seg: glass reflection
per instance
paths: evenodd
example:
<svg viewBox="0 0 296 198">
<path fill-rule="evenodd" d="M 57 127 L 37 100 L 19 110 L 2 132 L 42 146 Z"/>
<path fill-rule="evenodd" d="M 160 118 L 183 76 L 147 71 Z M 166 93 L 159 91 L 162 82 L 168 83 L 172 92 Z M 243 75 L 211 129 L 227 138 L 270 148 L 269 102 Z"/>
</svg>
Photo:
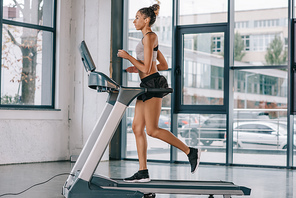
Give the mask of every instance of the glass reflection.
<svg viewBox="0 0 296 198">
<path fill-rule="evenodd" d="M 220 32 L 216 33 L 210 33 L 188 34 L 183 35 L 183 85 L 182 83 L 183 91 L 183 97 L 182 97 L 184 105 L 223 105 L 224 99 L 223 100 L 224 90 L 224 38 L 224 32 Z"/>
<path fill-rule="evenodd" d="M 285 166 L 286 162 L 287 140 L 287 70 L 283 69 L 265 69 L 263 70 L 243 70 L 235 71 L 234 80 L 234 120 L 233 131 L 234 163 L 247 164 Z"/>
</svg>

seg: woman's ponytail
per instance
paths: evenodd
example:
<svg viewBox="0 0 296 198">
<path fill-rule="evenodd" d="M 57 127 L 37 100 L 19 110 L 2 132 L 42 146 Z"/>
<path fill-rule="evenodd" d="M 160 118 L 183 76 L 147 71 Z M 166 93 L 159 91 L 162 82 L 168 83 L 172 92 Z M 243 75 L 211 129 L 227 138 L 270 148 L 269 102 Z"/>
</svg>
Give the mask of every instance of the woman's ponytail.
<svg viewBox="0 0 296 198">
<path fill-rule="evenodd" d="M 156 16 L 158 16 L 160 7 L 159 4 L 155 4 L 149 7 L 150 8 L 154 11 L 154 12 Z"/>
</svg>

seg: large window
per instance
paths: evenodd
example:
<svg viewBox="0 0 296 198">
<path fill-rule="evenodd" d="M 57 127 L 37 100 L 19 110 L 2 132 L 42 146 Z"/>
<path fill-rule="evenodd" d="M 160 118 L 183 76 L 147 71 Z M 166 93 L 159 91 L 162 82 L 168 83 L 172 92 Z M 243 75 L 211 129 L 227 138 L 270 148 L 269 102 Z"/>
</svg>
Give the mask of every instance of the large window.
<svg viewBox="0 0 296 198">
<path fill-rule="evenodd" d="M 11 107 L 33 107 L 54 108 L 54 53 L 55 31 L 55 0 L 34 0 L 30 1 L 18 0 L 14 1 L 10 0 L 5 0 L 0 2 L 2 11 L 1 22 L 2 31 L 0 36 L 2 41 L 1 58 L 1 99 L 0 106 Z"/>
<path fill-rule="evenodd" d="M 234 61 L 234 66 L 254 66 L 277 65 L 287 65 L 288 58 L 287 57 L 288 49 L 286 44 L 286 40 L 288 37 L 288 5 L 287 1 L 277 0 L 270 2 L 265 0 L 247 1 L 243 1 L 235 0 L 235 13 L 234 17 L 235 23 L 234 33 L 235 33 Z"/>
<path fill-rule="evenodd" d="M 271 4 L 264 0 L 260 0 L 254 3 L 235 0 L 235 5 L 234 20 L 235 24 L 234 33 L 234 64 L 235 68 L 233 82 L 233 158 L 233 163 L 240 164 L 253 164 L 262 165 L 285 166 L 287 162 L 287 149 L 288 137 L 294 134 L 287 134 L 288 81 L 288 47 L 287 42 L 289 33 L 288 28 L 288 1 L 275 0 Z M 256 69 L 257 65 L 264 69 Z M 247 21 L 247 25 L 241 25 Z M 241 65 L 245 69 L 239 69 Z"/>
<path fill-rule="evenodd" d="M 295 130 L 290 132 L 288 124 L 290 119 L 288 110 L 290 105 L 288 101 L 290 81 L 288 63 L 289 59 L 290 39 L 289 22 L 291 17 L 288 12 L 290 3 L 295 0 L 285 1 L 281 0 L 269 1 L 265 0 L 237 1 L 221 0 L 217 1 L 185 0 L 176 0 L 172 7 L 175 17 L 168 14 L 164 17 L 160 16 L 153 30 L 158 32 L 161 46 L 172 70 L 167 73 L 168 79 L 173 79 L 174 96 L 171 108 L 170 97 L 164 105 L 160 123 L 173 124 L 163 126 L 168 129 L 172 126 L 172 132 L 189 146 L 201 148 L 204 152 L 200 163 L 212 163 L 253 165 L 290 167 L 293 161 L 295 166 L 295 154 L 293 159 L 290 154 L 289 140 L 294 137 L 294 152 L 295 148 Z M 180 151 L 172 148 L 170 153 L 167 144 L 152 140 L 149 159 L 162 159 L 176 161 L 187 161 L 186 156 Z M 134 51 L 135 45 L 143 37 L 133 29 L 130 17 L 129 22 L 129 50 Z M 139 8 L 150 5 L 157 1 L 144 1 L 129 0 L 129 11 L 134 18 L 135 7 Z M 133 86 L 139 83 L 138 76 L 128 73 L 128 83 Z M 173 13 L 167 5 L 168 1 L 162 0 L 161 8 L 166 7 L 166 13 Z M 137 157 L 134 148 L 132 157 Z M 127 116 L 132 118 L 132 112 Z"/>
</svg>

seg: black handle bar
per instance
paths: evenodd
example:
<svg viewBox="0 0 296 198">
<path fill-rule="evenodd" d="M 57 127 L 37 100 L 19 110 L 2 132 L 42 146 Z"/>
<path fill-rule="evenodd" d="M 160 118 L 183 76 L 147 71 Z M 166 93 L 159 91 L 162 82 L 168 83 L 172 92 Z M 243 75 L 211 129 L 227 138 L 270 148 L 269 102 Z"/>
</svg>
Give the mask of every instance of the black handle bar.
<svg viewBox="0 0 296 198">
<path fill-rule="evenodd" d="M 171 88 L 146 88 L 147 92 L 146 90 L 147 94 L 148 92 L 153 93 L 173 93 L 173 89 Z"/>
</svg>

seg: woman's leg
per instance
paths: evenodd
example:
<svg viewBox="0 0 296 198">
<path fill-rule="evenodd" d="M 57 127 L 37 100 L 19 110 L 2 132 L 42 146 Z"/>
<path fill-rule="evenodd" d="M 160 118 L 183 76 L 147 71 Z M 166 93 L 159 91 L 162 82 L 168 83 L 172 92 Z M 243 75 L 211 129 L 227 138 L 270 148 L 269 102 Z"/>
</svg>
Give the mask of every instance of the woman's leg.
<svg viewBox="0 0 296 198">
<path fill-rule="evenodd" d="M 150 180 L 148 171 L 147 166 L 147 144 L 146 133 L 144 132 L 145 124 L 144 109 L 144 105 L 143 101 L 139 100 L 137 100 L 135 108 L 135 113 L 132 127 L 136 140 L 137 149 L 139 162 L 139 171 L 137 172 L 132 176 L 124 179 L 125 182 L 149 182 Z"/>
<path fill-rule="evenodd" d="M 135 109 L 135 113 L 133 122 L 132 127 L 133 131 L 135 136 L 137 149 L 139 162 L 139 170 L 143 170 L 147 169 L 147 140 L 146 135 L 144 130 L 145 126 L 144 107 L 144 102 L 140 100 L 137 100 L 136 102 Z"/>
<path fill-rule="evenodd" d="M 176 147 L 181 150 L 187 155 L 189 154 L 190 150 L 191 149 L 170 132 L 164 129 L 159 128 L 158 126 L 159 118 L 161 110 L 162 100 L 161 98 L 152 98 L 144 102 L 144 106 L 146 131 L 148 135 L 162 140 L 170 144 L 171 145 Z"/>
</svg>

